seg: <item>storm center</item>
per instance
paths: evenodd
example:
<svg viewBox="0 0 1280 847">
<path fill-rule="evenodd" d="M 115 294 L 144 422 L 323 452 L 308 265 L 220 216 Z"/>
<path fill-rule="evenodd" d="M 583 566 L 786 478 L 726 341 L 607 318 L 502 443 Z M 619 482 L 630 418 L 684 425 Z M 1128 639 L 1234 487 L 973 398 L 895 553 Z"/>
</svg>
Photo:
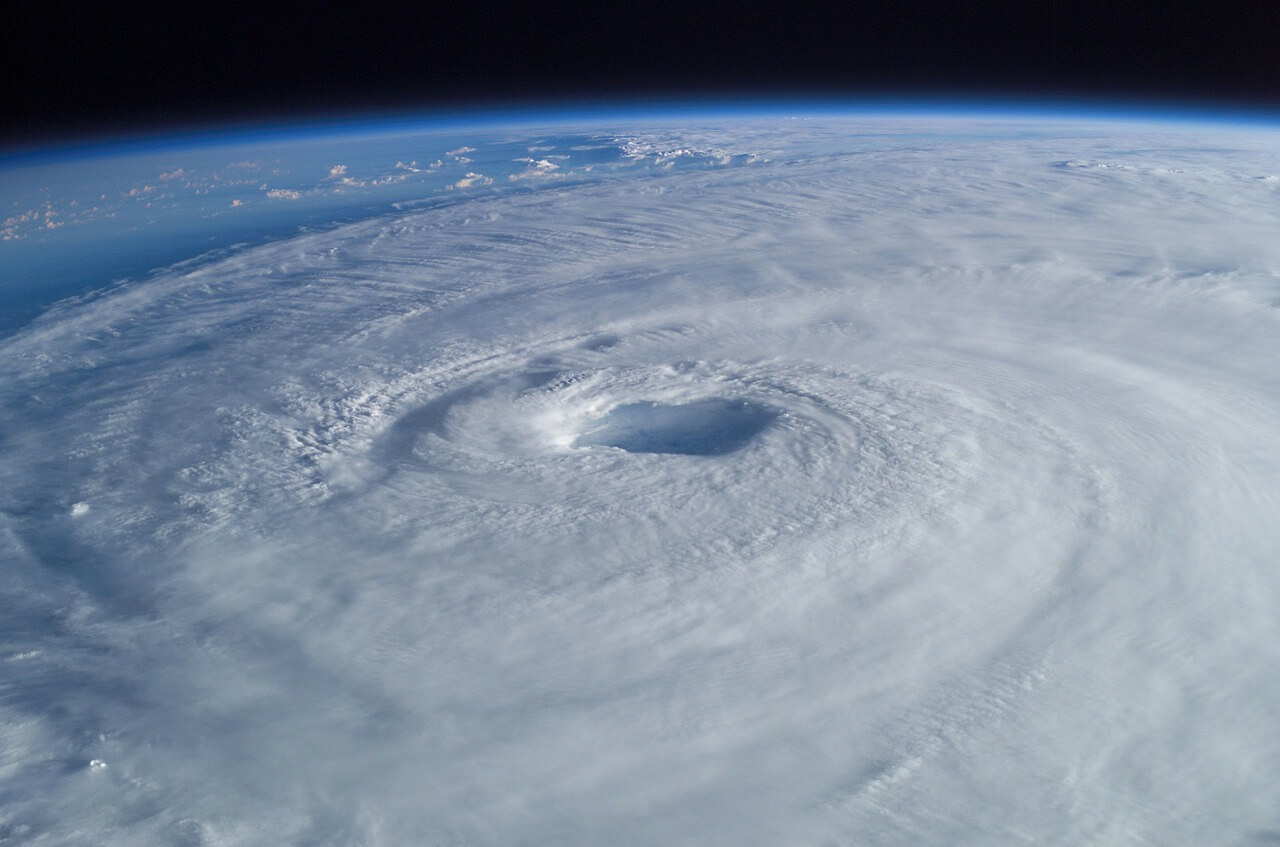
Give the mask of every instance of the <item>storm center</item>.
<svg viewBox="0 0 1280 847">
<path fill-rule="evenodd" d="M 678 405 L 664 405 L 648 402 L 620 405 L 598 420 L 574 441 L 573 447 L 612 446 L 629 452 L 711 456 L 724 455 L 743 448 L 774 421 L 778 413 L 767 407 L 740 400 L 711 398 Z"/>
</svg>

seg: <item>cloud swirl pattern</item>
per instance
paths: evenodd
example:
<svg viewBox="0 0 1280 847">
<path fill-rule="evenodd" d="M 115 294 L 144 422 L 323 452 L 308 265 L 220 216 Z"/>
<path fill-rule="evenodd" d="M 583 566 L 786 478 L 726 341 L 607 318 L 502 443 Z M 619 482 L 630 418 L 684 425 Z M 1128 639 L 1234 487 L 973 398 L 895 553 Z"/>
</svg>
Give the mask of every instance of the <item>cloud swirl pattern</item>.
<svg viewBox="0 0 1280 847">
<path fill-rule="evenodd" d="M 717 166 L 471 197 L 264 245 L 61 306 L 0 346 L 0 556 L 5 560 L 2 839 L 89 844 L 519 844 L 1274 843 L 1280 836 L 1274 789 L 1280 776 L 1280 343 L 1280 184 L 1273 132 L 1106 124 L 910 124 L 868 149 L 855 120 L 636 131 L 626 142 L 639 151 L 749 142 L 760 155 Z"/>
</svg>

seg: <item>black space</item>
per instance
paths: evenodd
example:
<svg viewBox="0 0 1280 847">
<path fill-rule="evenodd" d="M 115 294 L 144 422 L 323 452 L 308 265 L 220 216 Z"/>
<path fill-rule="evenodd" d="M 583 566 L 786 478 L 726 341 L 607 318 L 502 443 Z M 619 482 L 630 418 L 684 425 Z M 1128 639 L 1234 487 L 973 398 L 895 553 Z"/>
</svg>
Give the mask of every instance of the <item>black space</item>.
<svg viewBox="0 0 1280 847">
<path fill-rule="evenodd" d="M 145 7 L 65 4 L 25 5 L 5 26 L 0 47 L 7 82 L 2 141 L 28 143 L 80 134 L 144 131 L 231 121 L 335 117 L 351 110 L 436 109 L 531 101 L 614 100 L 627 97 L 754 96 L 1000 97 L 1132 101 L 1163 105 L 1280 109 L 1280 2 L 1123 2 L 881 0 L 876 2 L 433 3 L 387 6 L 223 2 Z"/>
</svg>

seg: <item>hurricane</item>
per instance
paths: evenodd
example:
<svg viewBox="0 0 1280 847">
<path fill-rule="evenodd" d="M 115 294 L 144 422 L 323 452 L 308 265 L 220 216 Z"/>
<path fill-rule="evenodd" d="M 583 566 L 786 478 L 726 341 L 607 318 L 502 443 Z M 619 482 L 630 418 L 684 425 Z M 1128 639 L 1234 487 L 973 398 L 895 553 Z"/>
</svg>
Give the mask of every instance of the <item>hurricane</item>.
<svg viewBox="0 0 1280 847">
<path fill-rule="evenodd" d="M 1274 129 L 1156 122 L 802 116 L 585 128 L 646 170 L 567 180 L 578 153 L 530 153 L 527 179 L 487 188 L 477 170 L 446 198 L 232 250 L 61 302 L 0 341 L 0 558 L 5 562 L 0 839 L 67 844 L 1064 844 L 1275 843 L 1280 677 L 1280 170 Z"/>
</svg>

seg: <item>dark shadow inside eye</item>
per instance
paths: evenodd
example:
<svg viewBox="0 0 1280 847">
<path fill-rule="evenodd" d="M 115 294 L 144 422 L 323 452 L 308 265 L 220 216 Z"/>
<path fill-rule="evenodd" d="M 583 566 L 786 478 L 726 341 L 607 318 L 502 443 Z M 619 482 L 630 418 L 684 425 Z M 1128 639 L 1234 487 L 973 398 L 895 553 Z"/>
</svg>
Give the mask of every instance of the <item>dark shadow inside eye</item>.
<svg viewBox="0 0 1280 847">
<path fill-rule="evenodd" d="M 704 456 L 724 455 L 743 448 L 777 418 L 777 412 L 767 407 L 741 400 L 711 398 L 678 405 L 664 405 L 646 402 L 617 406 L 574 441 L 574 447 L 609 446 L 635 453 L 659 453 Z"/>
</svg>

